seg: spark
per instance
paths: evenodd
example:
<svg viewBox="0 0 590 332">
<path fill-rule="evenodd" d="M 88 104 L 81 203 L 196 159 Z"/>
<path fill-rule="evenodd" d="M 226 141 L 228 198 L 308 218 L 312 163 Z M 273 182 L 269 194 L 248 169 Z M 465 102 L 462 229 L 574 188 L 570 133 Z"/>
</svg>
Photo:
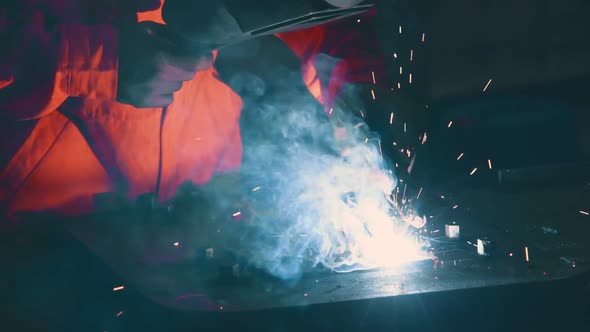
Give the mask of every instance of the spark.
<svg viewBox="0 0 590 332">
<path fill-rule="evenodd" d="M 175 242 L 174 245 L 174 246 L 178 247 L 179 246 L 179 242 Z"/>
<path fill-rule="evenodd" d="M 202 139 L 199 137 L 192 139 L 195 141 L 199 141 Z"/>
<path fill-rule="evenodd" d="M 492 82 L 492 79 L 489 79 L 489 80 L 483 89 L 483 92 L 485 92 Z"/>
<path fill-rule="evenodd" d="M 394 114 L 395 113 L 391 112 L 390 117 L 390 122 L 389 120 L 390 126 L 393 122 Z"/>
<path fill-rule="evenodd" d="M 372 76 L 373 84 L 376 84 L 376 80 L 374 71 L 370 72 L 372 73 Z"/>
<path fill-rule="evenodd" d="M 409 76 L 409 84 L 412 84 L 412 73 L 410 73 Z"/>
<path fill-rule="evenodd" d="M 509 257 L 512 257 L 513 255 L 512 251 L 510 254 L 509 252 Z"/>
<path fill-rule="evenodd" d="M 368 143 L 368 138 L 369 137 L 365 138 L 364 142 L 367 143 Z"/>
<path fill-rule="evenodd" d="M 452 128 L 451 127 L 453 123 L 452 119 L 448 124 L 448 128 Z"/>
<path fill-rule="evenodd" d="M 395 59 L 397 59 L 398 55 L 397 57 L 397 53 L 393 53 L 394 60 Z"/>
<path fill-rule="evenodd" d="M 407 184 L 405 184 L 404 187 L 402 199 L 402 203 L 405 204 L 406 200 L 406 194 Z"/>
<path fill-rule="evenodd" d="M 419 199 L 423 189 L 423 187 L 420 187 L 418 194 L 416 199 Z"/>
<path fill-rule="evenodd" d="M 364 119 L 365 116 L 362 110 L 360 111 L 359 111 L 361 115 L 361 117 L 363 117 Z"/>
<path fill-rule="evenodd" d="M 362 122 L 360 122 L 353 127 L 356 129 L 357 129 L 364 125 L 364 123 Z"/>
<path fill-rule="evenodd" d="M 529 262 L 529 254 L 528 247 L 526 246 L 524 247 L 525 255 L 525 261 L 528 262 Z"/>
<path fill-rule="evenodd" d="M 117 313 L 116 316 L 116 317 L 120 317 L 122 314 L 123 316 L 123 313 L 125 312 L 121 311 Z"/>
<path fill-rule="evenodd" d="M 381 158 L 383 158 L 382 146 L 381 141 L 378 142 L 380 154 Z"/>
<path fill-rule="evenodd" d="M 401 83 L 398 82 L 397 84 L 398 90 L 401 89 Z"/>
<path fill-rule="evenodd" d="M 590 213 L 586 211 L 581 210 L 578 212 L 584 215 L 589 216 L 590 214 Z"/>
<path fill-rule="evenodd" d="M 409 166 L 408 167 L 407 172 L 408 170 L 408 174 L 411 174 L 415 163 L 416 156 L 415 154 L 411 161 Z"/>
<path fill-rule="evenodd" d="M 457 158 L 457 160 L 460 160 L 464 155 L 464 153 L 461 153 Z"/>
<path fill-rule="evenodd" d="M 307 297 L 308 295 L 308 293 L 304 293 L 304 297 Z"/>
<path fill-rule="evenodd" d="M 427 132 L 425 132 L 422 138 L 422 142 L 420 143 L 424 144 L 425 144 L 425 143 L 427 140 Z"/>
<path fill-rule="evenodd" d="M 262 187 L 258 186 L 254 188 L 253 187 L 252 192 L 255 192 L 261 189 L 261 188 Z"/>
<path fill-rule="evenodd" d="M 242 215 L 241 214 L 241 212 L 239 211 L 235 213 L 234 212 L 233 217 L 235 217 Z"/>
<path fill-rule="evenodd" d="M 220 306 L 219 309 L 222 310 L 225 308 L 222 306 Z"/>
<path fill-rule="evenodd" d="M 333 111 L 333 109 L 332 107 L 329 111 L 329 115 L 331 115 Z"/>
<path fill-rule="evenodd" d="M 404 133 L 407 132 L 407 123 L 404 123 Z"/>
<path fill-rule="evenodd" d="M 404 67 L 400 66 L 400 70 L 399 71 L 401 76 L 403 73 L 403 68 Z"/>
<path fill-rule="evenodd" d="M 362 21 L 359 19 L 358 18 L 357 23 L 360 23 Z"/>
<path fill-rule="evenodd" d="M 373 100 L 375 100 L 376 99 L 374 90 L 372 88 L 371 92 Z"/>
<path fill-rule="evenodd" d="M 475 168 L 471 171 L 470 175 L 474 175 L 477 171 L 478 168 L 477 167 Z"/>
<path fill-rule="evenodd" d="M 425 33 L 422 34 L 421 42 L 424 43 L 425 41 Z"/>
<path fill-rule="evenodd" d="M 491 159 L 488 159 L 488 166 L 491 171 L 492 169 L 492 164 Z"/>
<path fill-rule="evenodd" d="M 412 49 L 410 52 L 410 61 L 413 61 L 413 56 L 414 52 Z"/>
<path fill-rule="evenodd" d="M 118 287 L 114 287 L 113 290 L 114 291 L 119 291 L 124 289 L 126 287 L 122 286 L 116 286 Z"/>
<path fill-rule="evenodd" d="M 452 207 L 454 208 L 452 209 L 457 209 L 458 207 L 458 205 L 456 205 Z"/>
<path fill-rule="evenodd" d="M 399 34 L 402 34 L 402 27 L 400 24 L 399 29 Z"/>
</svg>

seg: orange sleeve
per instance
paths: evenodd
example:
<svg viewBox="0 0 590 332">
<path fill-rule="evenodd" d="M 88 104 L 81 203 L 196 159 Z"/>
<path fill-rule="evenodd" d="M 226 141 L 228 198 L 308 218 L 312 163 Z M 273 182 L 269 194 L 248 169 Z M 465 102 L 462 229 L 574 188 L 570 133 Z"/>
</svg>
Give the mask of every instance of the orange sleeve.
<svg viewBox="0 0 590 332">
<path fill-rule="evenodd" d="M 70 15 L 58 16 L 54 14 L 61 1 L 38 1 L 25 0 L 21 2 L 11 3 L 6 6 L 0 6 L 0 114 L 2 118 L 21 120 L 38 118 L 52 112 L 70 96 L 113 99 L 115 97 L 117 80 L 117 34 L 113 25 L 107 19 L 89 23 Z"/>
</svg>

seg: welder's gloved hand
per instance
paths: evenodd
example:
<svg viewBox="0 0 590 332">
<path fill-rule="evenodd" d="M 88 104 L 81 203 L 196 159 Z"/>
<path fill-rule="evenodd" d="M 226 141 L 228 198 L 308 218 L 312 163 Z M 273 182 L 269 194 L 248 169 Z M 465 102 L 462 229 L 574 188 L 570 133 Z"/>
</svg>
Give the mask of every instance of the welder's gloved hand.
<svg viewBox="0 0 590 332">
<path fill-rule="evenodd" d="M 210 68 L 213 63 L 211 52 L 196 52 L 190 51 L 168 31 L 165 26 L 151 22 L 144 22 L 119 28 L 119 67 L 117 101 L 140 108 L 149 107 L 164 107 L 172 103 L 174 93 L 180 89 L 184 81 L 191 80 L 198 71 Z"/>
<path fill-rule="evenodd" d="M 336 7 L 343 8 L 350 8 L 355 6 L 359 4 L 365 0 L 324 0 L 328 3 Z"/>
<path fill-rule="evenodd" d="M 162 9 L 162 16 L 167 25 L 168 29 L 173 32 L 193 49 L 207 50 L 211 51 L 223 45 L 234 43 L 244 38 L 242 31 L 234 17 L 229 11 L 224 1 L 198 0 L 166 0 Z M 255 8 L 258 4 L 254 1 L 250 1 L 249 5 Z M 238 4 L 244 1 L 244 6 L 248 6 L 248 1 L 238 0 Z"/>
</svg>

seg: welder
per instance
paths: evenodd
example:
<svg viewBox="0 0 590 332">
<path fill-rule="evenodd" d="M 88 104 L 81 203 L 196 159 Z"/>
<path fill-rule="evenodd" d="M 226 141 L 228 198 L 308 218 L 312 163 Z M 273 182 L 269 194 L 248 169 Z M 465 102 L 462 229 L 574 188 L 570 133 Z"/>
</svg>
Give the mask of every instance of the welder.
<svg viewBox="0 0 590 332">
<path fill-rule="evenodd" d="M 0 168 L 0 200 L 2 211 L 12 222 L 27 219 L 30 213 L 63 216 L 79 216 L 105 209 L 126 209 L 138 197 L 154 204 L 171 202 L 181 184 L 207 185 L 217 190 L 231 188 L 237 181 L 231 173 L 240 167 L 242 156 L 241 112 L 244 104 L 253 98 L 251 90 L 232 81 L 238 68 L 246 65 L 259 76 L 269 81 L 278 74 L 267 65 L 281 59 L 286 67 L 299 66 L 299 59 L 274 37 L 266 37 L 245 46 L 237 43 L 246 38 L 230 8 L 217 2 L 168 0 L 163 7 L 161 1 L 15 0 L 6 2 L 0 6 L 0 36 L 3 47 L 0 57 L 0 116 L 2 120 Z M 130 233 L 143 240 L 157 236 L 158 243 L 139 247 L 125 259 L 111 263 L 141 280 L 138 265 L 178 261 L 195 252 L 186 243 L 199 240 L 200 229 L 173 228 L 128 222 L 114 225 L 117 220 L 88 220 L 70 219 L 67 226 L 98 254 L 108 259 L 125 256 L 125 249 L 115 245 L 128 242 Z M 165 18 L 139 24 L 137 19 L 161 8 Z M 361 0 L 326 0 L 331 6 L 346 7 L 357 5 Z M 242 47 L 256 49 L 251 56 L 262 56 L 257 65 L 242 54 Z M 289 85 L 291 89 L 306 89 L 302 81 Z M 229 44 L 217 54 L 212 50 Z M 216 68 L 212 67 L 215 57 L 219 57 Z"/>
</svg>

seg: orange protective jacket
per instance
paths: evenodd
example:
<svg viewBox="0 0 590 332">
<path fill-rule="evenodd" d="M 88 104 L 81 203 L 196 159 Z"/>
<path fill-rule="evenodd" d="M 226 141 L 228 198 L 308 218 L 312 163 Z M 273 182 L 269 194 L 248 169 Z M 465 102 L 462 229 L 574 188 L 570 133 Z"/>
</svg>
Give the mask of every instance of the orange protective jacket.
<svg viewBox="0 0 590 332">
<path fill-rule="evenodd" d="M 93 211 L 95 194 L 107 192 L 122 192 L 131 200 L 141 194 L 155 192 L 160 168 L 161 180 L 158 195 L 162 201 L 172 198 L 178 186 L 187 180 L 197 184 L 206 183 L 214 174 L 239 169 L 242 152 L 239 123 L 242 100 L 226 85 L 217 79 L 215 69 L 199 72 L 174 95 L 174 101 L 163 118 L 163 109 L 137 109 L 115 101 L 117 81 L 117 35 L 113 20 L 130 17 L 161 22 L 161 0 L 8 0 L 8 5 L 0 5 L 0 129 L 0 212 L 15 216 L 22 212 L 53 212 L 65 215 L 78 215 Z M 307 34 L 298 32 L 280 35 L 302 59 L 305 77 L 310 89 L 319 100 L 333 97 L 341 81 L 369 81 L 371 67 L 361 79 L 339 74 L 334 86 L 320 87 L 313 64 L 314 54 L 321 51 L 327 36 L 323 28 L 312 28 Z M 355 72 L 347 69 L 355 60 L 348 59 L 334 72 Z"/>
</svg>

